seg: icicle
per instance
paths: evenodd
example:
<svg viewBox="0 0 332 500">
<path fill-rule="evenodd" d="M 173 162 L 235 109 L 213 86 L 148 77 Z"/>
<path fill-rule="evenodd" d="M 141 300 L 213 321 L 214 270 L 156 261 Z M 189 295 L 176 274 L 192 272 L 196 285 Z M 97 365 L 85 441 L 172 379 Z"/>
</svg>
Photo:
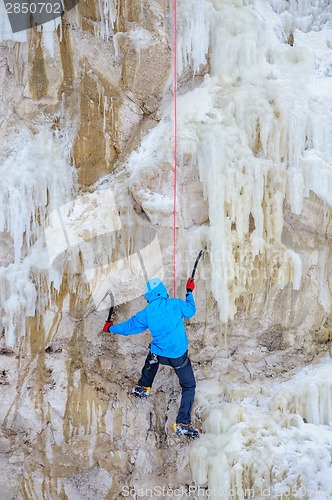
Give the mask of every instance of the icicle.
<svg viewBox="0 0 332 500">
<path fill-rule="evenodd" d="M 287 249 L 287 253 L 290 258 L 290 260 L 292 268 L 292 275 L 293 289 L 295 290 L 299 290 L 300 288 L 301 281 L 302 275 L 302 261 L 300 255 L 290 249 Z"/>
<path fill-rule="evenodd" d="M 318 425 L 321 424 L 332 425 L 332 373 L 331 366 L 327 365 L 318 366 L 313 365 L 304 369 L 293 377 L 290 381 L 283 383 L 277 394 L 273 399 L 272 408 L 277 409 L 283 412 L 297 413 L 308 422 Z"/>
<path fill-rule="evenodd" d="M 49 132 L 45 130 L 33 136 L 25 130 L 7 140 L 7 147 L 13 147 L 12 153 L 3 162 L 1 166 L 1 174 L 2 180 L 0 188 L 1 193 L 0 202 L 0 231 L 8 231 L 13 238 L 15 249 L 15 262 L 19 263 L 24 234 L 25 234 L 28 247 L 30 243 L 31 220 L 36 227 L 37 217 L 44 221 L 46 214 L 46 206 L 48 205 L 50 209 L 60 200 L 67 196 L 72 187 L 71 172 L 61 156 L 61 147 Z"/>
<path fill-rule="evenodd" d="M 198 72 L 201 65 L 206 64 L 206 56 L 209 50 L 212 25 L 213 8 L 211 2 L 206 0 L 196 0 L 194 3 L 187 0 L 180 0 L 177 7 L 178 23 L 177 52 L 178 52 L 177 63 L 177 73 L 179 77 L 191 66 L 194 73 Z"/>
<path fill-rule="evenodd" d="M 100 12 L 101 20 L 96 26 L 96 34 L 103 37 L 104 39 L 108 39 L 113 33 L 113 30 L 117 17 L 118 0 L 98 0 L 99 12 Z"/>
<path fill-rule="evenodd" d="M 261 383 L 245 387 L 234 384 L 234 399 L 231 391 L 227 396 L 230 402 L 219 401 L 225 399 L 222 389 L 218 394 L 212 380 L 199 383 L 197 389 L 197 409 L 202 412 L 203 432 L 199 440 L 195 441 L 190 450 L 190 462 L 194 482 L 199 485 L 207 485 L 211 491 L 211 499 L 232 499 L 270 497 L 276 497 L 290 490 L 295 497 L 301 496 L 301 492 L 318 489 L 329 491 L 330 484 L 330 454 L 329 449 L 332 437 L 331 425 L 332 421 L 332 375 L 329 356 L 317 364 L 286 375 L 291 380 L 266 382 L 263 392 Z"/>
<path fill-rule="evenodd" d="M 49 290 L 53 278 L 58 289 L 62 279 L 57 272 L 51 269 L 50 263 L 42 243 L 43 226 L 48 210 L 62 204 L 70 196 L 72 189 L 72 172 L 66 161 L 65 145 L 46 128 L 40 132 L 34 135 L 26 131 L 8 137 L 6 145 L 9 152 L 0 167 L 2 180 L 0 188 L 0 231 L 8 231 L 13 238 L 15 250 L 15 263 L 5 268 L 0 268 L 0 285 L 2 320 L 2 324 L 5 329 L 6 341 L 8 345 L 14 346 L 16 339 L 25 334 L 24 317 L 34 316 L 36 312 L 36 305 L 37 295 L 40 291 L 33 281 L 33 275 L 45 275 Z M 38 307 L 42 310 L 49 297 L 44 289 L 43 299 L 39 301 Z M 22 258 L 21 253 L 24 238 L 27 245 L 27 255 Z M 37 239 L 36 243 L 31 243 Z"/>
</svg>

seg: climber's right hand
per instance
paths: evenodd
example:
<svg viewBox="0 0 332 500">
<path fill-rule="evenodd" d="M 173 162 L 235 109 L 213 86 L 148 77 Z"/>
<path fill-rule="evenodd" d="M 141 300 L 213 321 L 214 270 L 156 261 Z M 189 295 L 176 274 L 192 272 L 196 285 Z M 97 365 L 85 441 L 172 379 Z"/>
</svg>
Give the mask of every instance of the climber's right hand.
<svg viewBox="0 0 332 500">
<path fill-rule="evenodd" d="M 109 322 L 106 322 L 103 328 L 103 331 L 109 333 L 110 333 L 109 331 L 109 327 L 112 326 L 113 326 L 113 321 Z"/>
<path fill-rule="evenodd" d="M 186 288 L 187 292 L 193 292 L 193 291 L 195 287 L 194 280 L 189 277 L 188 281 L 187 282 Z"/>
</svg>

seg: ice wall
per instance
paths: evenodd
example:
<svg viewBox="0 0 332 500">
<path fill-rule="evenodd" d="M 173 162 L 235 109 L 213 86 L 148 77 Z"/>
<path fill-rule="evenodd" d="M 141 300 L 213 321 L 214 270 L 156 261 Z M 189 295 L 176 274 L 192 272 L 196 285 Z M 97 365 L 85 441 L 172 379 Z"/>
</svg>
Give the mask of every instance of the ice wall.
<svg viewBox="0 0 332 500">
<path fill-rule="evenodd" d="M 297 350 L 290 333 L 279 321 L 294 314 L 294 294 L 285 292 L 271 323 L 275 331 L 255 331 L 258 322 L 249 315 L 237 316 L 228 329 L 229 353 L 225 352 L 211 295 L 205 289 L 212 286 L 223 322 L 234 315 L 236 299 L 270 280 L 280 287 L 291 281 L 295 290 L 301 287 L 303 255 L 283 245 L 283 206 L 288 203 L 295 214 L 300 214 L 304 198 L 313 190 L 328 207 L 331 203 L 330 144 L 331 5 L 326 2 L 298 2 L 178 0 L 178 124 L 177 277 L 182 277 L 180 297 L 193 260 L 182 257 L 182 251 L 193 255 L 208 242 L 208 260 L 200 263 L 196 291 L 198 315 L 187 327 L 198 390 L 193 422 L 202 429 L 202 437 L 192 448 L 175 441 L 172 425 L 176 414 L 177 381 L 161 371 L 152 398 L 143 405 L 130 399 L 130 384 L 137 378 L 148 342 L 147 333 L 132 339 L 116 339 L 100 334 L 106 311 L 97 311 L 110 288 L 115 296 L 115 321 L 120 321 L 144 306 L 143 300 L 122 305 L 141 296 L 147 276 L 172 276 L 172 256 L 174 128 L 174 106 L 165 99 L 158 109 L 171 44 L 165 29 L 170 18 L 166 1 L 81 1 L 55 32 L 53 26 L 44 26 L 30 37 L 25 33 L 10 35 L 0 1 L 0 24 L 8 66 L 5 83 L 13 73 L 22 94 L 12 121 L 1 129 L 1 139 L 8 134 L 7 144 L 1 143 L 0 226 L 8 241 L 13 242 L 13 263 L 0 269 L 1 327 L 5 328 L 6 346 L 14 346 L 21 356 L 12 356 L 12 349 L 1 349 L 1 417 L 12 442 L 7 445 L 0 434 L 0 463 L 7 483 L 6 460 L 16 472 L 21 490 L 37 496 L 120 497 L 121 484 L 191 484 L 187 452 L 195 483 L 217 490 L 215 497 L 225 499 L 232 489 L 234 498 L 264 494 L 304 497 L 332 489 L 329 479 L 331 436 L 331 377 L 329 364 L 304 370 L 279 383 L 231 384 L 238 373 L 280 374 L 286 365 L 306 361 L 318 344 Z M 195 172 L 198 166 L 206 200 L 196 202 L 203 217 L 193 218 L 197 178 L 190 178 L 188 193 L 182 198 L 185 172 Z M 82 181 L 82 193 L 75 192 L 71 159 L 80 172 L 79 156 L 88 178 Z M 326 311 L 331 307 L 329 283 L 325 283 L 330 257 L 326 244 L 326 265 L 321 277 Z M 45 65 L 47 80 L 43 97 L 30 97 Z M 299 294 L 306 310 L 320 285 L 313 282 L 313 293 Z M 113 58 L 112 30 L 119 31 L 118 55 Z M 296 339 L 305 342 L 301 320 L 296 323 Z M 222 381 L 207 380 L 212 368 Z M 320 326 L 321 316 L 314 311 L 312 323 Z M 29 130 L 14 133 L 12 125 L 22 129 L 24 120 Z M 127 157 L 151 126 L 140 147 Z M 183 216 L 184 200 L 189 206 L 187 221 Z M 118 154 L 117 170 L 101 180 L 112 169 Z M 77 136 L 67 138 L 70 123 Z M 324 230 L 331 218 L 331 210 L 324 219 Z M 230 372 L 220 377 L 226 362 Z M 312 242 L 319 258 L 318 239 Z M 319 266 L 312 257 L 313 274 Z M 313 225 L 321 219 L 312 215 Z"/>
<path fill-rule="evenodd" d="M 84 190 L 113 169 L 116 157 L 123 152 L 143 118 L 143 100 L 149 97 L 155 109 L 168 69 L 169 47 L 160 21 L 168 8 L 155 3 L 146 14 L 142 2 L 99 0 L 95 2 L 81 2 L 65 16 L 31 30 L 16 34 L 12 33 L 3 1 L 0 5 L 1 80 L 12 87 L 7 95 L 2 93 L 6 115 L 0 138 L 0 146 L 2 182 L 2 197 L 0 201 L 0 228 L 14 245 L 15 264 L 1 270 L 1 324 L 5 328 L 7 344 L 12 347 L 25 330 L 25 317 L 35 317 L 41 322 L 42 313 L 56 287 L 57 294 L 65 271 L 63 293 L 76 292 L 76 296 L 83 296 L 84 289 L 99 302 L 98 290 L 103 296 L 106 285 L 99 280 L 107 274 L 105 266 L 109 264 L 114 245 L 118 269 L 123 263 L 123 256 L 131 254 L 134 260 L 126 264 L 128 279 L 132 278 L 128 268 L 138 269 L 137 259 L 145 258 L 152 243 L 155 267 L 146 266 L 147 274 L 140 269 L 142 282 L 150 272 L 161 274 L 159 239 L 150 230 L 148 241 L 143 241 L 142 231 L 137 230 L 137 215 L 132 208 L 132 199 L 127 191 L 127 184 L 111 177 L 107 181 L 111 192 L 118 192 L 115 209 L 129 215 L 123 224 L 121 237 L 102 224 L 110 215 L 106 197 L 96 195 L 97 202 L 79 197 L 78 189 Z M 60 224 L 66 225 L 69 219 L 76 231 L 67 231 L 67 237 L 79 234 L 80 244 L 95 240 L 87 254 L 88 263 L 79 261 L 79 243 L 65 245 L 63 249 L 63 263 L 60 255 L 54 268 L 48 247 L 62 246 L 65 232 Z M 133 21 L 122 35 L 129 54 L 116 56 L 113 40 L 114 31 L 119 30 L 120 17 L 122 23 Z M 52 214 L 61 228 L 53 234 L 45 248 L 44 229 L 47 216 Z M 146 73 L 156 59 L 159 64 L 153 64 L 158 83 L 152 82 L 146 91 Z M 124 296 L 127 287 L 123 286 L 118 295 L 120 303 L 130 299 Z M 139 296 L 143 287 L 136 282 L 136 289 L 132 291 L 133 298 Z M 131 83 L 131 75 L 137 88 L 132 89 L 129 99 L 126 94 Z M 92 219 L 84 223 L 82 214 L 91 213 Z M 67 202 L 71 213 L 61 214 Z M 136 244 L 142 252 L 135 256 L 133 249 Z M 90 262 L 94 256 L 96 261 L 93 266 Z M 136 26 L 141 19 L 144 26 Z M 107 232 L 110 240 L 103 239 Z M 64 307 L 70 302 L 67 296 Z M 98 191 L 98 185 L 90 189 Z M 122 196 L 124 208 L 119 200 Z"/>
<path fill-rule="evenodd" d="M 318 364 L 289 374 L 280 381 L 252 384 L 246 388 L 230 383 L 227 388 L 220 383 L 209 381 L 203 382 L 199 385 L 197 401 L 198 411 L 202 413 L 204 434 L 193 445 L 190 452 L 190 458 L 194 481 L 201 486 L 208 485 L 211 499 L 276 498 L 317 498 L 321 495 L 329 496 L 331 489 L 330 449 L 332 442 L 331 420 L 332 376 L 329 356 Z"/>
<path fill-rule="evenodd" d="M 209 64 L 209 71 L 202 84 L 178 97 L 178 173 L 188 157 L 197 164 L 209 208 L 210 227 L 208 244 L 212 269 L 210 274 L 216 278 L 211 281 L 212 291 L 219 305 L 221 321 L 225 322 L 236 313 L 236 298 L 251 291 L 265 278 L 282 288 L 291 280 L 294 290 L 301 287 L 302 257 L 282 243 L 283 219 L 283 207 L 286 202 L 295 214 L 301 214 L 304 198 L 313 190 L 328 206 L 332 205 L 331 135 L 332 131 L 331 98 L 331 5 L 324 2 L 217 1 L 201 0 L 192 7 L 192 3 L 181 0 L 179 4 L 178 52 L 177 67 L 179 79 L 187 72 L 197 73 L 202 65 Z M 169 148 L 174 147 L 172 122 L 173 110 L 172 105 L 165 113 L 161 122 L 153 133 L 153 146 L 148 137 L 132 158 L 136 176 L 140 168 L 146 170 L 169 160 Z M 324 298 L 324 305 L 329 310 L 330 306 Z M 192 16 L 185 15 L 190 10 Z"/>
<path fill-rule="evenodd" d="M 68 161 L 68 144 L 46 127 L 35 134 L 25 129 L 17 133 L 13 131 L 2 146 L 0 199 L 0 232 L 6 231 L 12 236 L 14 251 L 14 262 L 7 267 L 0 267 L 1 322 L 5 332 L 7 345 L 13 346 L 18 338 L 25 333 L 25 319 L 43 311 L 50 297 L 51 282 L 58 289 L 63 277 L 52 268 L 43 240 L 44 228 L 47 213 L 65 202 L 73 194 L 73 173 Z"/>
</svg>

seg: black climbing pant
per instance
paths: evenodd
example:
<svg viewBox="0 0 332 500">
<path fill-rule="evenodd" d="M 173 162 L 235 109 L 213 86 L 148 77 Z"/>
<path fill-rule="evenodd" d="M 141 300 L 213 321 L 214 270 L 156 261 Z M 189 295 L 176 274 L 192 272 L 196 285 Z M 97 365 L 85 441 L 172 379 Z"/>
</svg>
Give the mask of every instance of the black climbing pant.
<svg viewBox="0 0 332 500">
<path fill-rule="evenodd" d="M 196 384 L 190 360 L 187 352 L 179 358 L 168 358 L 153 354 L 149 352 L 142 370 L 142 375 L 138 383 L 138 385 L 146 387 L 151 387 L 160 364 L 173 367 L 178 377 L 180 385 L 182 389 L 182 394 L 180 408 L 177 416 L 176 423 L 191 424 L 191 413 L 194 400 Z"/>
</svg>

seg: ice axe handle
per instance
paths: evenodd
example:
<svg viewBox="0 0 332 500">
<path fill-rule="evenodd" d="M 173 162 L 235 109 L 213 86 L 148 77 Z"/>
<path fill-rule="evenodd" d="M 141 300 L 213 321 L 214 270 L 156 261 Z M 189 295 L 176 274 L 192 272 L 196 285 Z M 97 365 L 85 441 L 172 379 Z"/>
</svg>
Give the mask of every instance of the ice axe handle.
<svg viewBox="0 0 332 500">
<path fill-rule="evenodd" d="M 111 322 L 111 319 L 113 312 L 114 307 L 112 305 L 109 310 L 108 319 L 107 317 L 107 322 Z"/>
<path fill-rule="evenodd" d="M 195 262 L 191 276 L 191 279 L 194 280 L 194 278 L 197 266 L 200 259 L 204 252 L 204 248 L 203 250 L 202 248 L 198 255 Z"/>
</svg>

